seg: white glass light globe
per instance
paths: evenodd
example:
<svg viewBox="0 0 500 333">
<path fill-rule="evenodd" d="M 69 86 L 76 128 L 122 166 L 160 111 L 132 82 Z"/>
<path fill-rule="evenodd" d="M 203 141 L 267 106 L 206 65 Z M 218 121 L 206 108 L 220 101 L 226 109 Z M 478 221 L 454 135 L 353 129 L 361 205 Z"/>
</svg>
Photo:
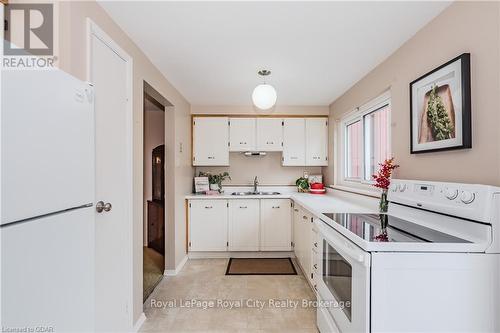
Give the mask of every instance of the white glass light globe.
<svg viewBox="0 0 500 333">
<path fill-rule="evenodd" d="M 275 105 L 277 98 L 277 94 L 275 89 L 273 86 L 266 84 L 262 84 L 257 86 L 254 90 L 252 94 L 252 98 L 254 105 L 258 108 L 262 110 L 266 110 L 271 108 Z"/>
</svg>

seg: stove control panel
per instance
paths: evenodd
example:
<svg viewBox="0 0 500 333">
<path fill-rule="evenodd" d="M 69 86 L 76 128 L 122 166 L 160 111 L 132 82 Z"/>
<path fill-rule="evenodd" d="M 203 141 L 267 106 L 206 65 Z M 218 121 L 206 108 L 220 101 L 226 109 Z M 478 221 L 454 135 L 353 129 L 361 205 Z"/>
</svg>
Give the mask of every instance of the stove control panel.
<svg viewBox="0 0 500 333">
<path fill-rule="evenodd" d="M 431 182 L 395 179 L 391 181 L 391 185 L 388 196 L 389 201 L 437 212 L 478 221 L 489 223 L 491 215 L 493 195 L 495 193 L 500 193 L 500 188 L 484 185 L 467 184 L 457 183 Z"/>
</svg>

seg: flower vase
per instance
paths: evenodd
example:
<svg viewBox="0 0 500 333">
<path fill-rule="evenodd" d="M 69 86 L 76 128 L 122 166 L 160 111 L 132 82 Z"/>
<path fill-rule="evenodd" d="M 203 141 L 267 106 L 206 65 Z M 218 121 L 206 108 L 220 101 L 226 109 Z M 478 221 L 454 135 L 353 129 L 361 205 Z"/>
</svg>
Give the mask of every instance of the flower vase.
<svg viewBox="0 0 500 333">
<path fill-rule="evenodd" d="M 388 220 L 388 216 L 385 214 L 379 214 L 380 222 L 380 232 L 378 235 L 374 236 L 374 240 L 378 242 L 387 242 L 389 241 L 389 237 L 387 232 Z"/>
<path fill-rule="evenodd" d="M 387 198 L 388 192 L 388 190 L 387 189 L 383 189 L 380 199 L 379 208 L 380 213 L 387 213 L 388 209 L 388 205 L 389 203 Z"/>
</svg>

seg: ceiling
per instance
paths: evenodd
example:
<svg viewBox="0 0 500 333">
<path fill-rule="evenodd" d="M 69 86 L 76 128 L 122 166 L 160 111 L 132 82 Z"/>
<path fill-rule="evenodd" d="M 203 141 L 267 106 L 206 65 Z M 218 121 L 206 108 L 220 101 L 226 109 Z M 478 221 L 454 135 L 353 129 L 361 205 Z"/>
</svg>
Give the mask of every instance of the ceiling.
<svg viewBox="0 0 500 333">
<path fill-rule="evenodd" d="M 266 81 L 276 87 L 278 94 L 277 105 L 328 105 L 392 53 L 446 7 L 450 2 L 219 2 L 99 1 L 103 7 L 192 105 L 251 105 L 251 94 L 254 87 L 261 82 L 256 72 L 263 68 L 270 69 L 273 75 Z"/>
</svg>

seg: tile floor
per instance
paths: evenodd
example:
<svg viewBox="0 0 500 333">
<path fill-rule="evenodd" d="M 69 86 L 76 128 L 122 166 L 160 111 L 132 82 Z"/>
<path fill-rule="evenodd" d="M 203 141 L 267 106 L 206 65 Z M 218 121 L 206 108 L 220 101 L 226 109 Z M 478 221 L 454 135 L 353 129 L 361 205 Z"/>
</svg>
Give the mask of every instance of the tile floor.
<svg viewBox="0 0 500 333">
<path fill-rule="evenodd" d="M 318 332 L 316 328 L 316 312 L 314 308 L 301 306 L 303 300 L 314 301 L 315 297 L 302 275 L 258 276 L 225 276 L 228 259 L 198 259 L 188 261 L 181 272 L 176 277 L 164 277 L 145 303 L 144 311 L 147 318 L 140 331 L 142 332 Z M 206 309 L 199 307 L 187 307 L 185 302 L 193 299 L 203 301 L 213 301 L 215 305 Z M 300 302 L 297 308 L 277 308 L 275 300 L 292 300 Z M 236 307 L 229 309 L 229 304 L 217 304 L 218 300 L 231 300 Z M 262 309 L 250 306 L 257 305 L 256 299 L 266 305 Z M 274 305 L 270 305 L 270 300 L 274 300 Z M 176 305 L 171 304 L 176 300 Z"/>
</svg>

